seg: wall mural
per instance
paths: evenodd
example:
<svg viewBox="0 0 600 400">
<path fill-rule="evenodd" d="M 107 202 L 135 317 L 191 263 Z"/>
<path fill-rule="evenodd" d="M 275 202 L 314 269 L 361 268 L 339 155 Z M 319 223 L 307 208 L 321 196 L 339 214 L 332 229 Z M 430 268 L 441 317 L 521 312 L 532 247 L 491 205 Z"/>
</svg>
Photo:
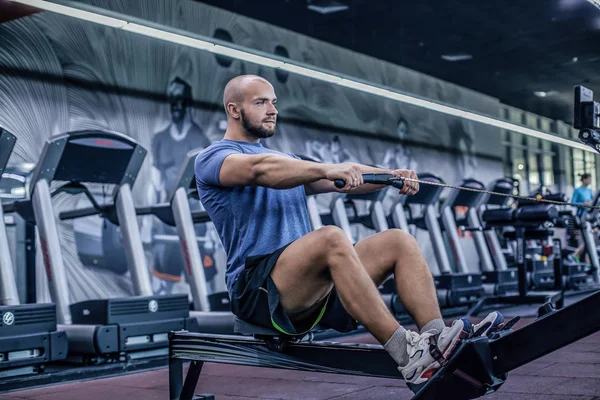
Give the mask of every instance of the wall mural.
<svg viewBox="0 0 600 400">
<path fill-rule="evenodd" d="M 281 120 L 277 134 L 264 145 L 283 151 L 313 156 L 327 162 L 351 161 L 437 173 L 449 183 L 458 183 L 462 177 L 472 177 L 487 182 L 502 175 L 500 131 L 488 127 L 306 78 L 214 55 L 49 13 L 42 13 L 0 24 L 0 121 L 0 125 L 19 137 L 10 164 L 36 163 L 46 138 L 64 132 L 86 129 L 105 129 L 130 135 L 149 151 L 133 191 L 135 204 L 144 205 L 162 201 L 186 152 L 221 139 L 227 125 L 220 105 L 223 87 L 230 78 L 245 73 L 259 74 L 272 82 L 277 93 Z M 499 101 L 440 80 L 197 2 L 178 0 L 93 0 L 86 3 L 272 53 L 490 115 L 499 115 Z M 132 287 L 127 270 L 118 227 L 95 216 L 59 224 L 72 301 L 131 295 Z M 150 217 L 138 218 L 156 293 L 184 292 L 188 289 L 181 274 L 182 260 L 178 243 L 171 240 L 175 231 Z M 212 291 L 224 290 L 225 255 L 212 225 L 197 226 L 199 245 Z M 57 211 L 90 206 L 83 196 L 58 195 L 54 202 Z M 100 202 L 110 201 L 113 188 L 96 184 L 91 190 Z M 44 270 L 40 267 L 38 280 L 41 299 L 50 300 L 44 286 Z M 426 240 L 422 243 L 429 261 L 434 262 Z M 326 208 L 327 197 L 318 201 Z M 359 237 L 370 232 L 357 230 Z M 390 191 L 388 203 L 396 196 Z"/>
</svg>

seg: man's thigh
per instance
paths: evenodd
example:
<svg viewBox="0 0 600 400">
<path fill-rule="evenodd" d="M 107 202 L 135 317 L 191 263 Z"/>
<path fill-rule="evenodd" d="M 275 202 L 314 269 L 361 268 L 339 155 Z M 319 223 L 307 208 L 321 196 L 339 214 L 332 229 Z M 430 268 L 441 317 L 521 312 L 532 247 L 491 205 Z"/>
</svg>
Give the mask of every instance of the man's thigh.
<svg viewBox="0 0 600 400">
<path fill-rule="evenodd" d="M 330 232 L 338 228 L 325 227 L 307 234 L 293 242 L 283 251 L 271 273 L 271 277 L 280 295 L 280 302 L 286 312 L 290 314 L 298 313 L 309 309 L 326 297 L 333 287 L 333 283 L 327 263 L 328 248 L 331 244 L 331 237 L 339 234 Z M 352 251 L 350 243 L 348 240 L 349 251 Z"/>
</svg>

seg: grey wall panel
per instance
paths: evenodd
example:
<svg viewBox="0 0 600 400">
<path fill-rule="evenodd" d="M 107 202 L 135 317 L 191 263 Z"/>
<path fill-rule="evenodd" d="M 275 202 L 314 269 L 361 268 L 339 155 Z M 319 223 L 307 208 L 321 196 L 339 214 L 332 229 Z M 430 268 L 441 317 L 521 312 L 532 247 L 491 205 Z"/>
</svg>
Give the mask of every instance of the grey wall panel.
<svg viewBox="0 0 600 400">
<path fill-rule="evenodd" d="M 220 106 L 223 87 L 230 78 L 243 73 L 259 74 L 273 83 L 279 99 L 280 122 L 277 135 L 265 142 L 267 146 L 284 151 L 311 154 L 332 162 L 352 161 L 383 164 L 389 168 L 408 168 L 439 173 L 449 183 L 458 182 L 461 177 L 472 176 L 485 182 L 502 175 L 500 135 L 499 130 L 290 74 L 286 80 L 278 80 L 275 71 L 235 60 L 227 68 L 218 64 L 215 55 L 49 13 L 41 13 L 0 25 L 0 124 L 19 138 L 11 163 L 36 162 L 46 138 L 65 131 L 95 128 L 117 131 L 133 137 L 149 151 L 133 191 L 134 201 L 142 205 L 160 200 L 170 173 L 158 168 L 158 136 L 175 137 L 170 108 L 167 98 L 173 79 L 178 77 L 190 85 L 194 102 L 183 129 L 191 147 L 220 140 L 226 127 L 225 118 Z M 228 31 L 234 43 L 271 53 L 277 45 L 286 47 L 292 59 L 491 115 L 498 115 L 500 106 L 497 100 L 416 72 L 196 2 L 180 0 L 94 0 L 87 3 L 209 36 L 219 29 Z M 77 243 L 101 243 L 104 232 L 101 220 L 93 218 L 59 223 L 72 301 L 131 294 L 130 276 L 97 266 L 81 255 L 88 250 Z M 176 248 L 153 243 L 153 236 L 165 230 L 150 217 L 138 219 L 148 261 L 152 270 Z M 213 229 L 203 228 L 196 233 L 206 239 L 199 245 L 203 256 L 210 254 L 218 266 L 209 288 L 216 291 L 224 288 L 224 254 Z M 57 211 L 88 206 L 86 199 L 60 196 L 53 200 Z M 153 278 L 156 291 L 187 292 L 185 283 Z M 173 159 L 178 160 L 188 142 L 168 139 Z M 95 186 L 92 192 L 104 201 L 110 200 L 111 187 Z M 423 243 L 428 260 L 433 260 L 427 245 Z M 356 231 L 362 237 L 370 232 Z"/>
</svg>

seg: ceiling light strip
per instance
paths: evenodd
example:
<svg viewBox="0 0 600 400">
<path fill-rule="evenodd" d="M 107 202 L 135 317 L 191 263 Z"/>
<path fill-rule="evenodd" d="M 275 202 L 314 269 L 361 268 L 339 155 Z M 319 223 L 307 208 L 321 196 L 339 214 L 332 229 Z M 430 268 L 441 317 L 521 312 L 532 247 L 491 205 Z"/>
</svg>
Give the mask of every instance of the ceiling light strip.
<svg viewBox="0 0 600 400">
<path fill-rule="evenodd" d="M 177 29 L 140 20 L 134 17 L 116 18 L 104 15 L 112 12 L 88 5 L 59 0 L 61 4 L 44 0 L 10 0 L 10 1 L 84 20 L 116 28 L 150 37 L 232 58 L 286 71 L 295 74 L 330 83 L 404 103 L 485 124 L 498 128 L 516 132 L 551 142 L 595 153 L 592 149 L 581 143 L 492 117 L 476 113 L 462 109 L 375 85 L 371 83 L 362 82 L 358 79 L 344 76 L 299 63 L 291 63 L 257 51 L 234 45 L 221 44 L 216 40 L 212 39 L 208 40 L 200 39 L 201 35 L 195 35 L 176 33 Z M 79 7 L 84 7 L 94 11 L 83 10 Z"/>
<path fill-rule="evenodd" d="M 129 23 L 125 20 L 109 17 L 98 13 L 82 10 L 78 8 L 63 5 L 43 0 L 20 0 L 15 2 L 52 12 L 65 15 L 115 28 L 120 28 Z"/>
</svg>

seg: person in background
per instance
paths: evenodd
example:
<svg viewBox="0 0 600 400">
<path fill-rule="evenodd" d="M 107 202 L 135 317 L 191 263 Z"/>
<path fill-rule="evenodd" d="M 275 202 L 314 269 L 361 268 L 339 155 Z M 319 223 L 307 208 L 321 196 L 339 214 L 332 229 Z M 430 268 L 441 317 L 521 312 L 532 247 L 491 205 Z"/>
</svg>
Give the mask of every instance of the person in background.
<svg viewBox="0 0 600 400">
<path fill-rule="evenodd" d="M 191 84 L 176 76 L 168 85 L 167 92 L 170 114 L 170 124 L 153 135 L 151 149 L 153 168 L 153 186 L 154 194 L 153 202 L 162 202 L 166 200 L 166 193 L 170 192 L 177 181 L 177 176 L 187 152 L 193 149 L 209 147 L 210 142 L 202 128 L 194 121 L 191 114 L 193 102 L 192 89 Z M 152 249 L 153 257 L 152 269 L 155 294 L 172 294 L 173 285 L 181 281 L 181 275 L 184 262 L 183 254 L 178 243 L 153 243 Z M 212 257 L 212 249 L 201 249 L 206 277 L 208 281 L 217 273 Z M 161 223 L 152 223 L 152 236 L 171 235 L 177 235 L 176 229 Z M 195 229 L 197 237 L 205 237 L 207 232 L 206 224 L 196 224 Z"/>
<path fill-rule="evenodd" d="M 593 199 L 594 195 L 593 191 L 590 187 L 591 181 L 591 175 L 588 173 L 583 173 L 581 176 L 581 186 L 577 188 L 574 192 L 572 199 L 572 203 L 590 205 Z M 579 236 L 579 246 L 574 253 L 573 253 L 568 257 L 570 261 L 578 263 L 580 262 L 581 255 L 582 255 L 585 249 L 585 245 L 581 236 Z M 581 217 L 588 209 L 579 207 L 577 210 L 577 215 Z"/>
</svg>

